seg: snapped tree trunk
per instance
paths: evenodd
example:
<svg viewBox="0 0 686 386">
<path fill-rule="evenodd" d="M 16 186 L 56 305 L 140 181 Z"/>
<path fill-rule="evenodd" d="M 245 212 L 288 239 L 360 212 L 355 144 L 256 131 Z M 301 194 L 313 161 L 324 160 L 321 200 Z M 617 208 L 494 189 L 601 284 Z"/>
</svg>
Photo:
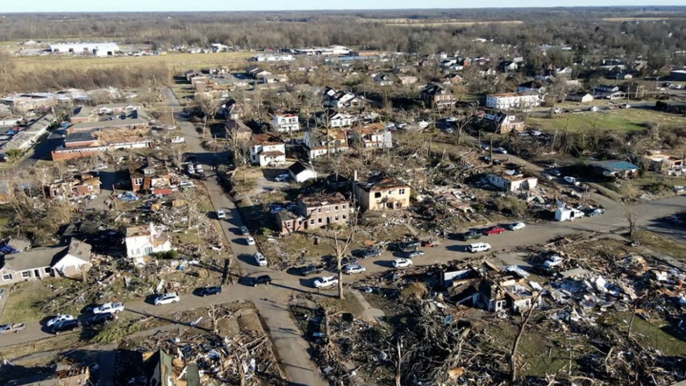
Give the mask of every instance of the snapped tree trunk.
<svg viewBox="0 0 686 386">
<path fill-rule="evenodd" d="M 396 372 L 395 379 L 395 386 L 402 386 L 401 384 L 401 380 L 402 358 L 401 348 L 402 342 L 402 338 L 399 338 L 397 344 L 396 342 L 397 356 Z"/>
<path fill-rule="evenodd" d="M 338 280 L 338 296 L 339 300 L 344 300 L 343 283 L 342 260 L 342 253 L 339 253 L 337 257 Z"/>
</svg>

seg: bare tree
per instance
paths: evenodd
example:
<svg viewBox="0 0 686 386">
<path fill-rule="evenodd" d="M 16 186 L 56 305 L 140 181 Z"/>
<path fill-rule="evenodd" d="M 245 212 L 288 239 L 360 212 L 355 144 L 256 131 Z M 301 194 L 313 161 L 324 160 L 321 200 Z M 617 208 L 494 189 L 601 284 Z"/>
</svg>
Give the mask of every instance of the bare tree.
<svg viewBox="0 0 686 386">
<path fill-rule="evenodd" d="M 339 239 L 340 230 L 335 231 L 332 238 L 331 245 L 336 258 L 338 274 L 338 297 L 340 300 L 344 300 L 343 283 L 343 279 L 342 260 L 354 239 L 354 235 L 356 227 L 356 213 L 351 213 L 351 220 L 347 237 L 343 240 Z M 352 212 L 352 205 L 351 210 Z"/>
<path fill-rule="evenodd" d="M 568 92 L 569 91 L 569 87 L 566 82 L 564 80 L 553 83 L 546 91 L 545 100 L 546 106 L 550 107 L 549 112 L 549 116 L 552 117 L 554 113 L 555 107 L 557 103 L 565 100 Z"/>
<path fill-rule="evenodd" d="M 628 228 L 628 236 L 631 238 L 636 230 L 638 221 L 640 221 L 641 213 L 639 206 L 632 206 L 624 199 L 621 204 L 622 209 L 624 217 L 626 221 Z"/>
<path fill-rule="evenodd" d="M 202 111 L 205 116 L 203 130 L 203 138 L 205 138 L 208 119 L 214 119 L 219 109 L 221 104 L 219 99 L 215 99 L 211 94 L 205 93 L 200 93 L 195 96 L 195 101 L 198 107 Z"/>
<path fill-rule="evenodd" d="M 513 385 L 516 380 L 517 376 L 517 372 L 516 357 L 518 346 L 528 323 L 538 303 L 543 291 L 539 291 L 533 299 L 531 303 L 529 308 L 521 315 L 521 321 L 518 332 L 513 343 L 510 353 L 509 357 L 510 373 L 510 380 Z"/>
</svg>

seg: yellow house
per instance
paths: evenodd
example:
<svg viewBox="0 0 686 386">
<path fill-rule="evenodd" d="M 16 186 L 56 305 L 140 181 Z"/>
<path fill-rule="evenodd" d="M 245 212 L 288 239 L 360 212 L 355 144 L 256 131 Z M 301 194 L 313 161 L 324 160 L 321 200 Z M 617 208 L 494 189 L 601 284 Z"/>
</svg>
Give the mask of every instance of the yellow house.
<svg viewBox="0 0 686 386">
<path fill-rule="evenodd" d="M 411 190 L 409 185 L 402 181 L 394 178 L 383 178 L 385 179 L 372 180 L 364 182 L 355 182 L 354 189 L 354 193 L 360 207 L 364 211 L 368 210 L 372 211 L 395 210 L 408 207 L 410 203 L 410 194 Z"/>
</svg>

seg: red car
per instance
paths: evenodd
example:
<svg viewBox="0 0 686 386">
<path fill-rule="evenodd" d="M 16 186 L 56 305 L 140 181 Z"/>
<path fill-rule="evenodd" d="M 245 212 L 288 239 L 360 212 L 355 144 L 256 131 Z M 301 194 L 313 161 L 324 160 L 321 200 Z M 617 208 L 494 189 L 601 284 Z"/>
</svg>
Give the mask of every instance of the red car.
<svg viewBox="0 0 686 386">
<path fill-rule="evenodd" d="M 498 234 L 505 232 L 505 229 L 501 227 L 497 226 L 494 226 L 484 231 L 484 235 L 489 236 L 489 235 Z"/>
</svg>

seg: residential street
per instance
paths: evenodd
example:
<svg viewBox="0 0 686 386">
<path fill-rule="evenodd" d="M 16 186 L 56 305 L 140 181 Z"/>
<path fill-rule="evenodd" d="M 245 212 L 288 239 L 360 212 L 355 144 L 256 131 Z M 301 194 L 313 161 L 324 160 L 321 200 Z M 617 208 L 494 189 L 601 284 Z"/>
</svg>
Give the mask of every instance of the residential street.
<svg viewBox="0 0 686 386">
<path fill-rule="evenodd" d="M 225 286 L 222 294 L 205 298 L 190 295 L 183 295 L 180 302 L 174 305 L 156 306 L 142 302 L 126 304 L 127 309 L 122 316 L 134 314 L 141 316 L 153 315 L 175 324 L 175 320 L 166 319 L 175 312 L 242 300 L 252 302 L 265 322 L 278 354 L 278 359 L 290 382 L 295 385 L 327 385 L 320 372 L 310 359 L 307 342 L 292 318 L 288 305 L 293 292 L 305 292 L 320 293 L 313 288 L 304 286 L 301 277 L 255 265 L 252 257 L 257 250 L 254 246 L 249 246 L 239 231 L 242 221 L 237 208 L 210 172 L 206 184 L 214 209 L 226 209 L 227 217 L 222 222 L 222 230 L 236 258 L 231 262 L 238 266 L 243 277 L 252 277 L 267 273 L 273 278 L 273 286 L 248 287 L 242 279 L 237 285 Z M 545 243 L 554 238 L 584 231 L 610 233 L 626 226 L 625 212 L 617 203 L 601 196 L 596 196 L 608 210 L 604 216 L 583 218 L 574 222 L 552 222 L 540 224 L 530 224 L 523 230 L 485 237 L 480 240 L 492 245 L 493 253 L 522 246 Z M 686 229 L 674 228 L 656 220 L 686 208 L 686 196 L 675 196 L 638 205 L 634 210 L 638 215 L 639 226 L 686 243 Z M 415 264 L 433 264 L 467 256 L 464 246 L 470 243 L 443 239 L 440 247 L 423 249 L 427 255 L 414 260 Z M 226 154 L 209 153 L 201 147 L 202 139 L 190 122 L 179 120 L 177 126 L 184 136 L 190 153 L 196 155 L 199 162 L 206 164 L 209 171 L 214 157 L 226 157 Z M 43 331 L 39 322 L 29 323 L 21 333 L 3 335 L 0 339 L 0 348 L 38 340 L 53 336 Z M 395 256 L 385 251 L 380 257 L 361 261 L 369 274 L 387 270 Z M 180 110 L 180 104 L 170 89 L 163 89 L 163 94 L 168 104 Z M 530 163 L 508 154 L 511 161 L 528 165 Z M 538 172 L 535 166 L 530 166 L 534 172 Z"/>
</svg>

